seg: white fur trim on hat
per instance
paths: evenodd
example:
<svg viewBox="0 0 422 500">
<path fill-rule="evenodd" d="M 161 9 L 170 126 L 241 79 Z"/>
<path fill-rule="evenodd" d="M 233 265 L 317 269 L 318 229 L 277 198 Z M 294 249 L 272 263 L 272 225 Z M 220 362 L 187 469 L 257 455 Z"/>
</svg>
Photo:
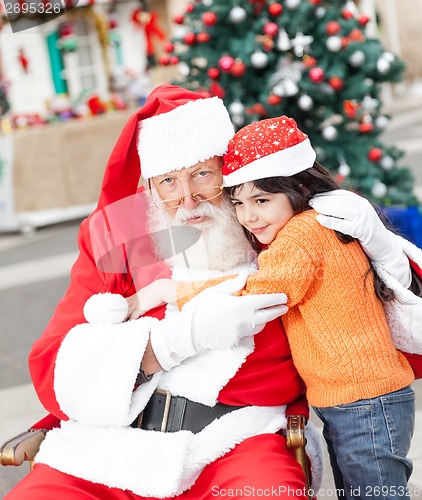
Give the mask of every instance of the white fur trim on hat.
<svg viewBox="0 0 422 500">
<path fill-rule="evenodd" d="M 182 105 L 168 112 L 147 118 L 141 122 L 138 143 L 138 152 L 140 157 L 142 174 L 146 179 L 192 166 L 199 162 L 202 162 L 214 156 L 222 156 L 227 150 L 228 141 L 234 136 L 234 129 L 227 111 L 221 99 L 214 97 L 195 100 Z"/>
<path fill-rule="evenodd" d="M 264 178 L 277 177 L 277 176 L 288 177 L 312 167 L 316 158 L 316 154 L 308 138 L 295 145 L 260 158 L 224 176 L 223 181 L 225 187 L 229 187 Z"/>
</svg>

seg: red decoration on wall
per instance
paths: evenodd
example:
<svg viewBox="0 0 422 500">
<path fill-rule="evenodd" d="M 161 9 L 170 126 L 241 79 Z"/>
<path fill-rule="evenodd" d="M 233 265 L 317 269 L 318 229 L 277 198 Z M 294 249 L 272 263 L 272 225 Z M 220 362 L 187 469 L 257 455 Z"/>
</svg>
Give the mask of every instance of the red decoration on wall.
<svg viewBox="0 0 422 500">
<path fill-rule="evenodd" d="M 29 60 L 23 48 L 20 48 L 18 54 L 18 59 L 21 66 L 25 74 L 27 74 L 29 71 Z"/>
<path fill-rule="evenodd" d="M 160 40 L 164 40 L 166 36 L 164 32 L 158 25 L 158 14 L 154 12 L 147 12 L 137 7 L 132 13 L 131 19 L 134 23 L 136 27 L 143 28 L 145 32 L 146 39 L 147 45 L 147 55 L 151 57 L 154 53 L 152 39 L 155 34 Z"/>
</svg>

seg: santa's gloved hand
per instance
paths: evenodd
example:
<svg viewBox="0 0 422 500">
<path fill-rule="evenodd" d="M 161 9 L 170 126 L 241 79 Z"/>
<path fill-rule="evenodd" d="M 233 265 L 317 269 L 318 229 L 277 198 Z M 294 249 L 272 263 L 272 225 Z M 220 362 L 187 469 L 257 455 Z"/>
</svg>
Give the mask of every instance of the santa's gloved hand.
<svg viewBox="0 0 422 500">
<path fill-rule="evenodd" d="M 244 287 L 247 277 L 246 273 L 242 273 L 235 278 L 206 289 L 184 305 L 180 313 L 160 321 L 153 325 L 150 335 L 151 345 L 157 359 L 164 370 L 168 370 L 177 365 L 185 359 L 204 349 L 227 348 L 237 345 L 242 338 L 257 333 L 263 329 L 266 323 L 285 313 L 289 309 L 284 305 L 288 299 L 284 293 L 258 295 L 238 296 L 231 295 Z"/>
<path fill-rule="evenodd" d="M 411 279 L 411 271 L 408 259 L 398 238 L 386 228 L 368 200 L 352 192 L 344 190 L 337 190 L 316 195 L 309 203 L 319 214 L 316 219 L 324 226 L 355 238 L 359 240 L 365 252 L 372 261 L 382 266 L 385 271 L 397 280 L 406 288 L 410 287 Z"/>
</svg>

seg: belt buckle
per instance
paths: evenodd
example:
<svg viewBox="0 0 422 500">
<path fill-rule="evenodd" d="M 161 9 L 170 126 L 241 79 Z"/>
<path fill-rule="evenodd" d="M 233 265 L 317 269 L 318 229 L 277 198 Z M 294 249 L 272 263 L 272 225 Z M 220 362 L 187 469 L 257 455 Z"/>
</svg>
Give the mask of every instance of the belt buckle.
<svg viewBox="0 0 422 500">
<path fill-rule="evenodd" d="M 163 395 L 166 397 L 165 402 L 163 415 L 161 423 L 161 427 L 160 431 L 163 432 L 167 432 L 167 426 L 169 415 L 172 395 L 170 391 L 161 389 L 156 389 L 155 392 L 156 393 Z"/>
</svg>

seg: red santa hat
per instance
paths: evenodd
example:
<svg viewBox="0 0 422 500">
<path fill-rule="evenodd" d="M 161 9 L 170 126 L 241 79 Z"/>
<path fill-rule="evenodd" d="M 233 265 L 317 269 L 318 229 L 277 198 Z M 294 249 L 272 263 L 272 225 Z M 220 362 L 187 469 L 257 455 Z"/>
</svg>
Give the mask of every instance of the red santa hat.
<svg viewBox="0 0 422 500">
<path fill-rule="evenodd" d="M 223 156 L 227 149 L 228 141 L 233 137 L 234 131 L 229 115 L 221 99 L 214 97 L 207 97 L 174 85 L 161 85 L 154 89 L 148 97 L 144 106 L 129 118 L 117 141 L 109 158 L 104 177 L 98 207 L 102 207 L 135 193 L 138 187 L 141 171 L 144 178 L 148 178 L 191 166 L 214 156 Z"/>
<path fill-rule="evenodd" d="M 229 142 L 227 153 L 224 157 L 223 175 L 225 187 L 229 187 L 258 179 L 281 176 L 286 177 L 293 175 L 312 167 L 316 158 L 316 154 L 312 147 L 307 135 L 299 129 L 294 119 L 284 116 L 262 120 L 246 126 L 239 130 Z"/>
</svg>

